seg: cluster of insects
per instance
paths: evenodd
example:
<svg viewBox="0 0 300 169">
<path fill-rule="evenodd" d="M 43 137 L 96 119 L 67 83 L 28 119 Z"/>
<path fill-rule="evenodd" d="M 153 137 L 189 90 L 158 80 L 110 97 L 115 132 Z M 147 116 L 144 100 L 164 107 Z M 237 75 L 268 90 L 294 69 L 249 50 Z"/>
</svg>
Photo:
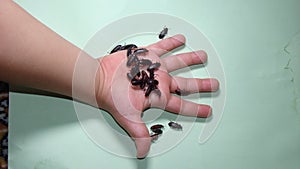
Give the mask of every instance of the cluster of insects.
<svg viewBox="0 0 300 169">
<path fill-rule="evenodd" d="M 159 83 L 155 78 L 154 71 L 158 69 L 161 65 L 159 62 L 151 63 L 153 62 L 147 59 L 140 59 L 139 60 L 138 55 L 147 53 L 148 51 L 147 49 L 143 48 L 138 48 L 140 49 L 135 49 L 132 53 L 131 49 L 128 49 L 127 54 L 128 59 L 127 64 L 127 66 L 132 68 L 131 69 L 127 74 L 127 76 L 133 86 L 137 86 L 141 89 L 145 90 L 145 97 L 149 96 L 152 91 L 158 95 L 159 96 L 161 96 L 161 93 L 157 86 Z M 146 71 L 140 69 L 144 67 L 147 67 Z"/>
<path fill-rule="evenodd" d="M 152 126 L 151 125 L 150 130 L 153 132 L 151 133 L 150 134 L 151 139 L 152 137 L 152 142 L 156 141 L 160 135 L 162 135 L 164 127 L 164 125 L 160 124 L 156 124 Z M 182 126 L 179 124 L 175 122 L 172 121 L 168 123 L 168 126 L 173 129 L 176 130 L 182 130 Z"/>
<path fill-rule="evenodd" d="M 141 59 L 137 56 L 145 54 L 149 52 L 146 48 L 139 48 L 134 44 L 123 45 L 118 45 L 109 53 L 113 53 L 122 50 L 127 50 L 127 64 L 126 62 L 127 67 L 131 67 L 130 71 L 127 74 L 127 76 L 133 86 L 137 86 L 145 91 L 145 97 L 149 96 L 151 92 L 155 93 L 159 96 L 161 96 L 161 93 L 157 86 L 159 83 L 155 78 L 155 76 L 154 71 L 158 69 L 161 65 L 159 62 L 152 63 L 152 61 L 144 58 Z M 145 70 L 141 70 L 141 69 L 147 67 Z"/>
<path fill-rule="evenodd" d="M 158 86 L 159 82 L 154 78 L 154 71 L 158 69 L 161 65 L 159 62 L 154 63 L 150 60 L 142 58 L 143 59 L 141 59 L 137 56 L 145 54 L 150 51 L 145 48 L 139 48 L 134 44 L 128 44 L 126 45 L 119 45 L 115 46 L 111 51 L 110 54 L 123 50 L 127 50 L 127 64 L 126 62 L 127 67 L 131 67 L 131 69 L 127 74 L 127 76 L 133 86 L 137 86 L 145 91 L 145 95 L 147 98 L 150 94 L 152 92 L 156 93 L 159 96 L 161 96 L 161 93 L 157 86 Z M 168 28 L 164 27 L 162 31 L 159 34 L 159 39 L 163 39 L 165 37 L 168 32 Z M 141 70 L 141 68 L 145 68 L 147 66 L 146 70 Z"/>
</svg>

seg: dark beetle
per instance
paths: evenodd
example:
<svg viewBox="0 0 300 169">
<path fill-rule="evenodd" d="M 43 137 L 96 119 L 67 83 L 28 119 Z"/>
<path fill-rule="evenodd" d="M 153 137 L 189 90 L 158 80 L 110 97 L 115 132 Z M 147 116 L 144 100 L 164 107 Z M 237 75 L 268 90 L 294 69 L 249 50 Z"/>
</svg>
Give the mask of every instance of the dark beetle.
<svg viewBox="0 0 300 169">
<path fill-rule="evenodd" d="M 190 94 L 188 91 L 179 89 L 176 89 L 175 92 L 176 94 L 181 96 L 185 96 Z"/>
<path fill-rule="evenodd" d="M 145 84 L 146 83 L 148 87 L 147 88 L 145 94 L 146 97 L 149 96 L 152 91 L 154 91 L 154 93 L 155 93 L 159 96 L 161 96 L 161 92 L 160 91 L 157 87 L 157 85 L 160 83 L 155 79 L 154 78 L 154 74 L 152 70 L 150 73 L 150 77 L 148 77 L 147 73 L 144 78 L 143 76 L 143 80 Z"/>
<path fill-rule="evenodd" d="M 162 134 L 164 132 L 160 129 L 154 129 L 153 132 L 157 134 Z"/>
<path fill-rule="evenodd" d="M 152 63 L 150 60 L 146 59 L 140 59 L 139 62 L 139 64 L 143 66 L 147 65 L 151 65 Z"/>
<path fill-rule="evenodd" d="M 161 31 L 159 35 L 159 39 L 163 39 L 167 34 L 168 32 L 168 28 L 166 27 L 164 27 L 162 31 Z"/>
<path fill-rule="evenodd" d="M 152 80 L 154 77 L 154 69 L 150 69 L 152 70 L 148 70 L 150 77 Z"/>
<path fill-rule="evenodd" d="M 153 79 L 149 79 L 145 82 L 149 85 L 155 85 L 155 86 L 159 84 L 159 82 L 157 80 Z"/>
<path fill-rule="evenodd" d="M 158 138 L 160 134 L 156 133 L 154 133 L 150 135 L 152 143 L 153 142 L 155 142 Z"/>
<path fill-rule="evenodd" d="M 138 66 L 139 65 L 136 65 L 132 67 L 130 71 L 130 72 L 133 77 L 137 76 L 140 77 L 140 73 L 141 75 L 140 70 Z"/>
<path fill-rule="evenodd" d="M 131 84 L 135 86 L 142 85 L 143 83 L 143 81 L 133 78 L 131 81 Z"/>
<path fill-rule="evenodd" d="M 155 89 L 155 87 L 153 86 L 148 86 L 148 88 L 146 90 L 145 95 L 146 97 L 150 95 L 151 91 Z"/>
<path fill-rule="evenodd" d="M 134 44 L 130 44 L 122 46 L 121 46 L 120 50 L 125 50 L 135 48 L 136 48 L 138 47 Z"/>
<path fill-rule="evenodd" d="M 145 48 L 141 48 L 134 50 L 133 54 L 134 53 L 136 55 L 148 52 L 149 51 Z"/>
<path fill-rule="evenodd" d="M 119 51 L 122 46 L 123 45 L 116 45 L 118 46 L 114 47 L 110 53 L 111 54 L 116 52 Z"/>
<path fill-rule="evenodd" d="M 130 48 L 128 48 L 127 51 L 127 55 L 125 56 L 129 57 L 132 53 L 132 49 Z"/>
<path fill-rule="evenodd" d="M 143 83 L 140 84 L 140 89 L 144 89 L 146 85 L 147 84 L 143 82 Z"/>
<path fill-rule="evenodd" d="M 142 75 L 141 79 L 146 85 L 147 83 L 147 82 L 149 78 L 149 77 L 145 71 L 143 69 L 141 72 Z"/>
<path fill-rule="evenodd" d="M 141 74 L 142 72 L 142 77 L 143 81 L 147 81 L 149 77 L 148 77 L 147 73 L 143 70 L 142 70 Z"/>
<path fill-rule="evenodd" d="M 161 124 L 157 124 L 150 127 L 150 128 L 154 133 L 155 131 L 153 130 L 161 129 L 165 127 Z"/>
<path fill-rule="evenodd" d="M 164 132 L 161 130 L 165 127 L 161 124 L 158 124 L 151 126 L 151 128 L 150 128 L 153 133 L 149 136 L 153 139 L 150 140 L 153 142 L 157 140 L 159 136 L 160 135 Z"/>
<path fill-rule="evenodd" d="M 126 64 L 128 67 L 132 65 L 133 63 L 137 63 L 138 61 L 138 59 L 136 55 L 132 54 L 131 53 L 128 57 L 127 64 Z"/>
<path fill-rule="evenodd" d="M 134 44 L 129 44 L 127 45 L 123 45 L 125 46 L 119 45 L 118 44 L 115 48 L 114 47 L 110 53 L 111 54 L 121 50 L 126 50 L 136 48 L 138 47 Z"/>
<path fill-rule="evenodd" d="M 146 97 L 149 96 L 152 91 L 157 91 L 154 93 L 157 93 L 160 97 L 160 93 L 161 94 L 159 90 L 158 90 L 156 85 L 152 85 L 148 86 L 148 88 L 146 90 L 145 95 Z"/>
<path fill-rule="evenodd" d="M 144 89 L 146 85 L 149 78 L 147 74 L 143 69 L 142 71 L 142 80 L 143 82 L 140 86 L 141 89 Z"/>
<path fill-rule="evenodd" d="M 132 55 L 132 50 L 133 48 L 137 48 L 138 47 L 134 44 L 129 44 L 124 46 L 123 46 L 119 49 L 122 50 L 127 50 L 127 58 L 131 53 Z"/>
<path fill-rule="evenodd" d="M 127 73 L 127 76 L 130 81 L 133 79 L 134 79 L 134 77 L 131 73 Z"/>
<path fill-rule="evenodd" d="M 149 72 L 153 70 L 157 69 L 162 65 L 158 62 L 154 63 L 153 63 L 147 68 L 147 72 L 148 70 Z"/>
<path fill-rule="evenodd" d="M 141 86 L 145 84 L 143 80 L 143 79 L 138 78 L 142 75 L 141 74 L 138 67 L 137 68 L 136 66 L 132 68 L 130 73 L 128 73 L 132 76 L 126 75 L 129 77 L 133 77 L 131 80 L 131 84 L 135 86 L 139 85 Z"/>
<path fill-rule="evenodd" d="M 179 124 L 175 122 L 172 121 L 168 123 L 169 127 L 173 128 L 171 129 L 182 130 L 182 126 Z"/>
</svg>

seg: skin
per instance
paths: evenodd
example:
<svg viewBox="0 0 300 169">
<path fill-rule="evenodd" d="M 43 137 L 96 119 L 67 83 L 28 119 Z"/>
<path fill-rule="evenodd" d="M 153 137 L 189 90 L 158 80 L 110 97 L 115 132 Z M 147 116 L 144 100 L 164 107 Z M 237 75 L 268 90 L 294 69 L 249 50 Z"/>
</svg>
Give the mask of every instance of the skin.
<svg viewBox="0 0 300 169">
<path fill-rule="evenodd" d="M 25 11 L 11 0 L 0 0 L 0 80 L 13 84 L 34 88 L 57 93 L 63 95 L 68 96 L 85 103 L 105 110 L 112 115 L 118 124 L 132 137 L 135 142 L 137 150 L 137 158 L 144 158 L 150 149 L 151 141 L 148 130 L 141 117 L 142 112 L 146 109 L 152 107 L 160 108 L 176 114 L 205 118 L 211 115 L 212 111 L 211 107 L 207 105 L 199 104 L 184 100 L 173 94 L 177 88 L 190 92 L 188 93 L 218 91 L 219 84 L 217 80 L 212 78 L 206 79 L 174 77 L 169 74 L 172 71 L 186 67 L 190 65 L 201 64 L 207 61 L 207 54 L 203 51 L 198 51 L 179 54 L 162 58 L 160 56 L 178 47 L 184 45 L 186 38 L 182 35 L 177 35 L 143 47 L 148 49 L 147 59 L 152 61 L 161 63 L 160 68 L 155 71 L 155 79 L 159 81 L 158 87 L 161 92 L 161 97 L 152 92 L 149 97 L 145 97 L 143 90 L 134 88 L 130 83 L 126 75 L 130 68 L 126 66 L 127 59 L 126 54 L 126 50 L 117 52 L 112 54 L 94 59 L 72 44 L 48 28 Z"/>
</svg>

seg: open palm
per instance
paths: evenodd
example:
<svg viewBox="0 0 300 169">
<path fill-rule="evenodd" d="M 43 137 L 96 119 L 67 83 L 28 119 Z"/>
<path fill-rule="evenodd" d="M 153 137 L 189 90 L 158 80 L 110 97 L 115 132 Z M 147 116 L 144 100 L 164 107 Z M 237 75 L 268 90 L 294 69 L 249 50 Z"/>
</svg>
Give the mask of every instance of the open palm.
<svg viewBox="0 0 300 169">
<path fill-rule="evenodd" d="M 101 66 L 99 91 L 97 97 L 99 107 L 109 112 L 123 129 L 134 139 L 136 145 L 138 158 L 142 158 L 146 156 L 150 148 L 151 140 L 148 130 L 141 117 L 142 112 L 149 107 L 156 107 L 175 113 L 188 116 L 207 117 L 211 114 L 211 107 L 207 105 L 198 104 L 184 100 L 172 93 L 177 93 L 176 90 L 182 90 L 185 94 L 206 91 L 214 91 L 218 89 L 219 84 L 217 80 L 213 79 L 203 79 L 176 77 L 172 77 L 169 72 L 191 65 L 204 63 L 207 59 L 206 53 L 203 51 L 185 53 L 161 58 L 161 56 L 180 46 L 184 45 L 186 39 L 181 35 L 176 35 L 145 47 L 150 51 L 143 57 L 152 61 L 161 63 L 159 69 L 155 71 L 155 79 L 159 81 L 158 88 L 161 92 L 161 96 L 154 92 L 151 92 L 149 96 L 145 98 L 145 91 L 131 84 L 126 75 L 130 71 L 130 67 L 126 66 L 127 59 L 126 55 L 126 51 L 122 51 L 111 54 L 101 58 L 99 60 Z"/>
</svg>

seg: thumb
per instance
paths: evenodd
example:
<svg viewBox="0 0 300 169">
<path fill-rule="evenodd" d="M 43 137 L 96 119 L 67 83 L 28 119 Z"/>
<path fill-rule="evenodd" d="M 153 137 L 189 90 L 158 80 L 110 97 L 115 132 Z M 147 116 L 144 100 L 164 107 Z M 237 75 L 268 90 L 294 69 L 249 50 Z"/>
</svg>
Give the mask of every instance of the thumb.
<svg viewBox="0 0 300 169">
<path fill-rule="evenodd" d="M 129 135 L 136 135 L 131 137 L 133 138 L 134 139 L 137 151 L 137 155 L 136 153 L 137 158 L 141 159 L 146 157 L 150 149 L 151 141 L 151 139 L 149 135 L 148 130 L 145 125 L 144 123 L 143 126 L 141 126 L 137 129 L 139 129 L 141 133 L 138 133 L 135 131 L 132 132 L 134 133 Z M 146 128 L 141 130 L 142 127 L 144 128 Z M 141 131 L 144 130 L 146 131 Z"/>
<path fill-rule="evenodd" d="M 133 119 L 129 119 L 124 117 L 120 117 L 119 119 L 116 119 L 119 123 L 126 131 L 131 137 L 135 143 L 136 148 L 137 152 L 136 154 L 137 158 L 141 159 L 146 157 L 150 149 L 151 142 L 151 138 L 150 137 L 149 132 L 145 124 L 142 120 L 141 117 L 137 117 Z"/>
</svg>

